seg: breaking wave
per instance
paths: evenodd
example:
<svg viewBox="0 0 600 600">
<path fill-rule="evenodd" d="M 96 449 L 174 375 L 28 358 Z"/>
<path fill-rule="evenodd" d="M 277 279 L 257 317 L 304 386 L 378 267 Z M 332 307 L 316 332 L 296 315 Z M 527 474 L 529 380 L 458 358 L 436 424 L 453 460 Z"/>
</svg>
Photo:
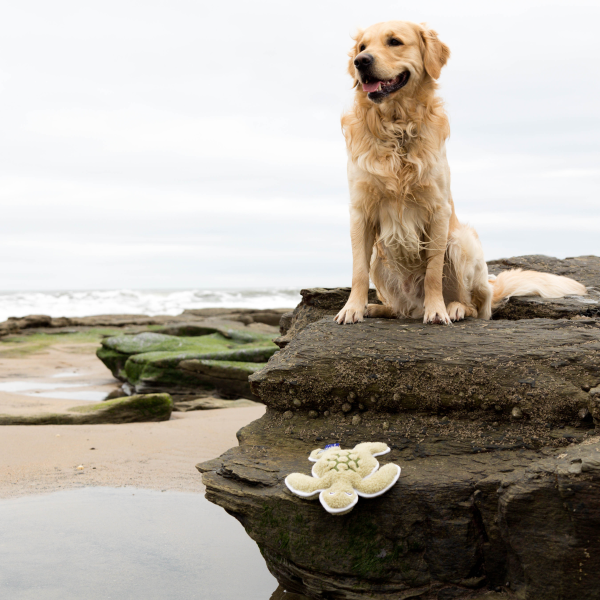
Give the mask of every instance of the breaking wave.
<svg viewBox="0 0 600 600">
<path fill-rule="evenodd" d="M 54 317 L 77 317 L 106 314 L 176 315 L 187 309 L 193 309 L 215 307 L 250 308 L 294 308 L 301 300 L 298 289 L 262 289 L 260 290 L 190 290 L 168 291 L 116 290 L 86 291 L 29 292 L 0 292 L 0 322 L 10 317 L 20 317 L 32 314 L 42 314 Z"/>
</svg>

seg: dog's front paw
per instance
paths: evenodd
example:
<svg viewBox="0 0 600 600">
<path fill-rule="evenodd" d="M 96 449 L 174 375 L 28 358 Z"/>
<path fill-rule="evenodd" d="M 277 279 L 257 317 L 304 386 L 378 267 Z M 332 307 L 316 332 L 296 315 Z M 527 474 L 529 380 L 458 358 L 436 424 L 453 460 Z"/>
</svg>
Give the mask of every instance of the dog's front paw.
<svg viewBox="0 0 600 600">
<path fill-rule="evenodd" d="M 339 324 L 347 324 L 361 322 L 363 321 L 366 314 L 366 307 L 364 304 L 360 304 L 348 302 L 340 312 L 336 316 L 334 320 Z"/>
<path fill-rule="evenodd" d="M 466 315 L 467 311 L 465 306 L 458 302 L 452 302 L 448 305 L 447 310 L 449 316 L 452 321 L 459 321 L 464 319 Z"/>
<path fill-rule="evenodd" d="M 442 304 L 438 306 L 429 307 L 425 307 L 425 310 L 423 322 L 426 324 L 438 324 L 451 325 L 451 320 L 445 306 Z"/>
</svg>

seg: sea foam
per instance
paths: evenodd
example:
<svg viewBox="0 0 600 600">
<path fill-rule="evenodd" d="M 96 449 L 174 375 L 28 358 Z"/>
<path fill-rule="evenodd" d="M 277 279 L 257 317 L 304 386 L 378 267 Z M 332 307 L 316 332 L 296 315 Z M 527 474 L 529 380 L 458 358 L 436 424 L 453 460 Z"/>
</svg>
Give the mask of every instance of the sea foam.
<svg viewBox="0 0 600 600">
<path fill-rule="evenodd" d="M 105 314 L 178 315 L 185 309 L 193 309 L 213 307 L 258 308 L 291 308 L 296 306 L 301 298 L 297 289 L 260 289 L 250 290 L 234 289 L 224 290 L 181 290 L 159 291 L 133 290 L 50 291 L 30 292 L 0 292 L 0 322 L 10 317 L 20 317 L 32 314 L 42 314 L 54 317 L 76 317 Z"/>
</svg>

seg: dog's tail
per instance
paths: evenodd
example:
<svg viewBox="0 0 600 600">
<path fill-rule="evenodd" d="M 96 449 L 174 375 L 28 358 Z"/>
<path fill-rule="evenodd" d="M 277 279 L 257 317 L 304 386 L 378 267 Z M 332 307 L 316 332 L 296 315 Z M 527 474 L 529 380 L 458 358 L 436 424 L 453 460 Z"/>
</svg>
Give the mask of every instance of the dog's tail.
<svg viewBox="0 0 600 600">
<path fill-rule="evenodd" d="M 496 277 L 490 275 L 489 282 L 493 289 L 492 302 L 492 309 L 496 308 L 512 296 L 527 296 L 536 295 L 545 298 L 557 298 L 569 295 L 583 295 L 588 294 L 585 286 L 571 278 L 533 271 L 524 271 L 520 269 L 503 271 Z"/>
</svg>

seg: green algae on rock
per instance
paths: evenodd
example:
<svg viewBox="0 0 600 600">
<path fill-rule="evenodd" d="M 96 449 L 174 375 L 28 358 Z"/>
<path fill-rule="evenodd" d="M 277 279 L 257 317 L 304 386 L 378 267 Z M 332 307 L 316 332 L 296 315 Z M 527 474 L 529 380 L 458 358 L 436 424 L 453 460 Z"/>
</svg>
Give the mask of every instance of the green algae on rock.
<svg viewBox="0 0 600 600">
<path fill-rule="evenodd" d="M 70 425 L 121 423 L 164 421 L 170 418 L 173 408 L 173 403 L 169 394 L 163 393 L 155 393 L 118 398 L 98 403 L 73 407 L 64 412 L 56 413 L 46 413 L 34 415 L 0 415 L 0 425 Z"/>
<path fill-rule="evenodd" d="M 248 377 L 263 367 L 269 359 L 278 349 L 272 342 L 272 334 L 242 331 L 231 329 L 198 336 L 180 337 L 151 332 L 113 337 L 103 340 L 96 354 L 117 378 L 128 383 L 136 392 L 164 391 L 187 393 L 215 389 L 224 397 L 241 397 L 255 399 L 249 388 Z"/>
</svg>

